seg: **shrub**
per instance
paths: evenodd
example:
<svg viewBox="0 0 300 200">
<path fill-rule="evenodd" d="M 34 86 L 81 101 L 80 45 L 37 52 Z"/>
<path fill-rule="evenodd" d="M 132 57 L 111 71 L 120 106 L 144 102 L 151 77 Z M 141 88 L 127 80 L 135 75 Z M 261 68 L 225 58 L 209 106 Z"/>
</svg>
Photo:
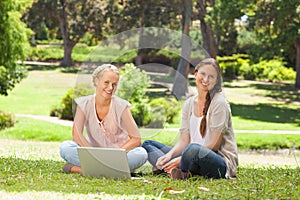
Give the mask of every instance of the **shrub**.
<svg viewBox="0 0 300 200">
<path fill-rule="evenodd" d="M 240 73 L 243 78 L 249 80 L 254 80 L 263 78 L 264 70 L 264 66 L 259 64 L 256 64 L 252 65 L 242 65 L 242 67 L 240 69 Z"/>
<path fill-rule="evenodd" d="M 0 130 L 14 126 L 15 122 L 15 116 L 13 114 L 9 113 L 5 113 L 5 112 L 0 110 Z"/>
<path fill-rule="evenodd" d="M 75 114 L 75 108 L 76 108 L 74 100 L 75 98 L 92 94 L 94 91 L 94 89 L 89 86 L 85 84 L 80 84 L 82 85 L 78 85 L 74 88 L 70 88 L 72 89 L 68 90 L 64 97 L 62 99 L 59 105 L 57 105 L 53 106 L 50 112 L 50 116 L 56 116 L 62 119 L 74 120 L 73 119 L 73 114 Z"/>
<path fill-rule="evenodd" d="M 137 68 L 132 64 L 125 64 L 124 68 L 121 71 L 121 77 L 116 94 L 119 97 L 129 101 L 132 104 L 131 109 L 132 114 L 138 126 L 144 126 L 150 122 L 148 100 L 146 97 L 146 90 L 150 84 L 150 79 L 145 72 Z"/>
<path fill-rule="evenodd" d="M 151 122 L 148 126 L 148 127 L 155 128 L 161 128 L 163 127 L 165 122 L 169 123 L 173 123 L 174 122 L 174 118 L 176 117 L 180 110 L 180 105 L 178 101 L 176 99 L 172 98 L 157 98 L 155 99 L 154 99 L 149 103 L 150 109 Z"/>
<path fill-rule="evenodd" d="M 263 60 L 256 64 L 250 65 L 244 65 L 240 68 L 240 72 L 244 79 L 253 80 L 267 80 L 271 82 L 277 82 L 285 80 L 294 80 L 296 77 L 296 73 L 293 69 L 285 67 L 285 62 L 281 61 L 283 60 L 279 58 L 271 60 Z"/>
<path fill-rule="evenodd" d="M 240 68 L 250 62 L 247 55 L 243 54 L 234 54 L 231 56 L 217 57 L 217 59 L 218 61 L 224 77 L 233 78 L 235 78 L 239 76 L 240 74 Z"/>
</svg>

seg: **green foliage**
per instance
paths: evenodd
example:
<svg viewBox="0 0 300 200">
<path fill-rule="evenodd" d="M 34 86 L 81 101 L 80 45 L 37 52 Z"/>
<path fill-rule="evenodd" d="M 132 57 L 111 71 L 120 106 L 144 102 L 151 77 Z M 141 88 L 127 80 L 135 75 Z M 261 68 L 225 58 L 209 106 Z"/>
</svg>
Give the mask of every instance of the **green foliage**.
<svg viewBox="0 0 300 200">
<path fill-rule="evenodd" d="M 21 66 L 16 63 L 19 61 L 23 61 L 25 57 L 25 46 L 29 44 L 27 40 L 31 32 L 21 20 L 21 12 L 23 12 L 28 1 L 21 2 L 10 0 L 6 0 L 4 1 L 0 1 L 0 39 L 0 95 L 7 95 L 9 90 L 12 90 L 18 82 L 19 83 L 26 75 L 26 70 Z"/>
<path fill-rule="evenodd" d="M 285 63 L 280 59 L 273 59 L 275 60 L 270 60 L 268 61 L 264 60 L 259 62 L 259 63 L 251 65 L 243 65 L 240 69 L 240 75 L 249 80 L 266 80 L 272 82 L 279 82 L 285 80 L 294 80 L 296 77 L 296 73 L 293 69 L 285 67 Z"/>
<path fill-rule="evenodd" d="M 239 71 L 242 66 L 247 66 L 250 61 L 249 60 L 247 55 L 243 54 L 233 54 L 232 56 L 228 56 L 218 57 L 217 58 L 218 61 L 224 77 L 234 78 L 238 77 L 240 72 Z"/>
<path fill-rule="evenodd" d="M 218 61 L 224 77 L 233 78 L 242 77 L 247 80 L 266 80 L 272 82 L 278 82 L 286 80 L 294 80 L 296 77 L 296 73 L 293 69 L 285 67 L 286 62 L 283 62 L 281 58 L 276 58 L 272 60 L 263 60 L 255 64 L 251 64 L 248 55 L 242 54 L 235 54 L 231 56 L 216 57 Z"/>
<path fill-rule="evenodd" d="M 28 53 L 27 60 L 38 61 L 44 61 L 59 60 L 63 58 L 63 49 L 62 47 L 57 45 L 52 45 L 54 46 L 44 46 L 46 47 L 40 46 L 30 48 L 29 55 Z"/>
<path fill-rule="evenodd" d="M 15 118 L 13 114 L 7 113 L 0 110 L 0 130 L 14 126 L 15 122 Z"/>
<path fill-rule="evenodd" d="M 146 89 L 149 87 L 150 83 L 150 79 L 145 72 L 146 71 L 141 71 L 137 68 L 131 63 L 132 64 L 125 64 L 124 68 L 121 71 L 121 78 L 119 82 L 118 89 L 116 93 L 116 95 L 124 99 L 129 101 L 132 104 L 131 111 L 136 122 L 139 126 L 142 126 L 148 124 L 150 120 L 149 117 L 148 99 L 146 97 Z"/>
<path fill-rule="evenodd" d="M 53 107 L 50 112 L 50 116 L 56 116 L 62 119 L 64 119 L 73 120 L 73 116 L 75 113 L 76 106 L 75 105 L 74 99 L 78 98 L 79 97 L 89 95 L 93 93 L 94 91 L 95 90 L 91 88 L 87 85 L 81 84 L 83 85 L 78 85 L 74 88 L 69 89 L 65 95 L 62 99 L 59 105 L 53 106 Z"/>
<path fill-rule="evenodd" d="M 160 128 L 164 127 L 164 123 L 170 123 L 170 124 L 174 122 L 174 119 L 178 114 L 180 110 L 181 109 L 180 104 L 176 99 L 172 98 L 155 98 L 149 103 L 150 109 L 151 123 L 146 127 L 159 128 Z"/>
</svg>

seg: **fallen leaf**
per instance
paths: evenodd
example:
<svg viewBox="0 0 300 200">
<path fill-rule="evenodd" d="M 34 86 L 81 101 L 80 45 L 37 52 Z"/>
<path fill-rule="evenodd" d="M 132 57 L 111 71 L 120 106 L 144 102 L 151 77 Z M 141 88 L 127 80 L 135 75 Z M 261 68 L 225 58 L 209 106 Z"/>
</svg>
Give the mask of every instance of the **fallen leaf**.
<svg viewBox="0 0 300 200">
<path fill-rule="evenodd" d="M 185 192 L 185 190 L 178 191 L 174 190 L 169 190 L 169 193 L 173 195 L 174 194 L 181 194 Z"/>
<path fill-rule="evenodd" d="M 205 191 L 205 192 L 209 192 L 211 190 L 205 187 L 198 187 L 198 190 Z"/>
<path fill-rule="evenodd" d="M 144 183 L 147 183 L 152 184 L 153 182 L 148 180 L 144 180 Z"/>
<path fill-rule="evenodd" d="M 169 190 L 173 190 L 173 187 L 171 186 L 166 188 L 165 187 L 164 191 Z"/>
</svg>

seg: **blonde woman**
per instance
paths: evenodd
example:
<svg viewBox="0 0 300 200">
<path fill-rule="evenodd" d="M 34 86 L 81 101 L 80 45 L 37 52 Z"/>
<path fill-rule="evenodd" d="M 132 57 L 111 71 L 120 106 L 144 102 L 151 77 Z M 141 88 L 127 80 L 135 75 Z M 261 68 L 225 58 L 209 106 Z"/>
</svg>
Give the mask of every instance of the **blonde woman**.
<svg viewBox="0 0 300 200">
<path fill-rule="evenodd" d="M 72 130 L 72 141 L 66 141 L 61 144 L 60 149 L 60 155 L 67 163 L 62 168 L 65 173 L 82 173 L 78 156 L 77 149 L 78 146 L 87 147 L 99 147 L 122 148 L 127 151 L 129 166 L 131 172 L 143 165 L 147 160 L 147 152 L 141 146 L 141 137 L 137 126 L 131 114 L 129 102 L 114 95 L 120 78 L 119 71 L 114 65 L 108 64 L 103 64 L 95 69 L 92 76 L 94 87 L 95 85 L 95 94 L 88 96 L 81 97 L 75 100 L 77 107 Z M 87 136 L 86 138 L 83 134 L 84 126 L 86 128 Z"/>
</svg>

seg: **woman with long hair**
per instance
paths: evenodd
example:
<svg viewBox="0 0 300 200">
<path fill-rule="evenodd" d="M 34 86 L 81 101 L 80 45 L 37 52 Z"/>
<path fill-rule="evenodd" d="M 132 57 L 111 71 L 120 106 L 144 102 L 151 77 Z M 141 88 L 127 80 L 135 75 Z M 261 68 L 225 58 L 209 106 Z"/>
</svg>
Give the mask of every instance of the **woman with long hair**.
<svg viewBox="0 0 300 200">
<path fill-rule="evenodd" d="M 142 145 L 146 150 L 148 154 L 148 160 L 153 166 L 153 173 L 169 173 L 173 179 L 184 179 L 188 178 L 192 175 L 198 175 L 210 178 L 226 178 L 235 177 L 238 164 L 237 146 L 232 125 L 230 105 L 222 92 L 222 76 L 220 68 L 216 60 L 212 58 L 206 58 L 197 65 L 194 73 L 197 91 L 197 95 L 190 97 L 185 101 L 182 112 L 182 118 L 180 130 L 180 138 L 173 148 L 167 146 L 158 142 L 150 140 L 145 141 Z"/>
</svg>

